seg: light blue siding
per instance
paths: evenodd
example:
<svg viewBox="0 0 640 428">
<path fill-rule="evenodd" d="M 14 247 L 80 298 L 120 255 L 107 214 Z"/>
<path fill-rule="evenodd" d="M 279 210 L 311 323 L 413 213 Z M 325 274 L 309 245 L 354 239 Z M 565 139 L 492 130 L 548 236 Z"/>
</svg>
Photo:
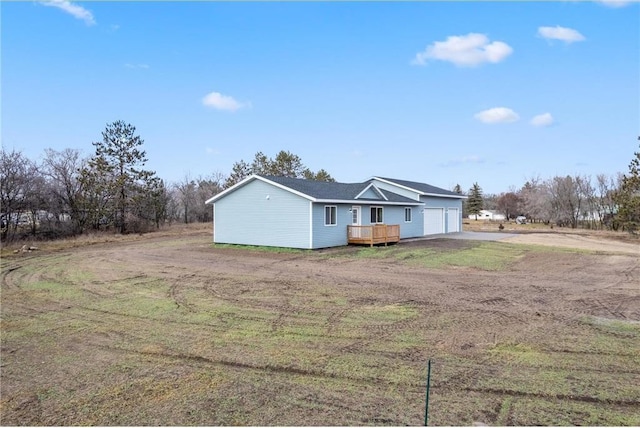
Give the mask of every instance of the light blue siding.
<svg viewBox="0 0 640 428">
<path fill-rule="evenodd" d="M 214 207 L 214 242 L 219 243 L 271 246 L 298 248 L 310 248 L 311 241 L 310 218 L 310 203 L 307 199 L 259 180 L 253 180 L 242 187 L 232 192 L 215 202 Z"/>
<path fill-rule="evenodd" d="M 323 248 L 337 246 L 347 245 L 347 226 L 351 224 L 352 216 L 349 210 L 353 206 L 359 206 L 361 210 L 361 225 L 366 226 L 371 225 L 371 217 L 370 210 L 372 206 L 382 206 L 375 204 L 337 204 L 337 226 L 324 226 L 324 207 L 328 204 L 318 203 L 313 204 L 313 248 Z M 423 228 L 421 212 L 422 207 L 412 207 L 412 222 L 405 224 L 404 217 L 404 206 L 383 206 L 383 216 L 384 224 L 396 224 L 400 225 L 400 235 L 401 239 L 415 237 L 423 236 Z"/>
<path fill-rule="evenodd" d="M 405 238 L 418 237 L 423 235 L 423 221 L 422 212 L 424 207 L 420 206 L 415 206 L 411 207 L 406 207 L 412 209 L 412 221 L 407 224 L 404 220 L 404 207 L 400 207 L 400 222 L 397 224 L 400 224 L 401 238 L 403 239 Z"/>
<path fill-rule="evenodd" d="M 421 201 L 425 203 L 426 208 L 445 208 L 445 231 L 448 232 L 456 229 L 449 225 L 448 217 L 447 213 L 449 208 L 458 208 L 458 226 L 457 230 L 462 231 L 462 200 L 454 198 L 443 198 L 431 196 L 422 196 Z M 424 223 L 424 218 L 422 215 L 421 219 Z"/>
<path fill-rule="evenodd" d="M 400 225 L 400 238 L 403 239 L 422 236 L 423 224 L 421 223 L 422 217 L 420 214 L 422 207 L 412 207 L 412 221 L 408 223 L 405 222 L 405 206 L 383 206 L 383 217 L 384 223 L 389 225 L 396 224 Z M 368 207 L 366 211 L 367 220 L 367 224 L 370 224 L 370 210 Z"/>
<path fill-rule="evenodd" d="M 347 225 L 351 225 L 351 212 L 348 212 L 352 205 L 342 204 L 313 203 L 313 242 L 312 249 L 347 245 Z M 324 211 L 326 205 L 337 206 L 336 215 L 336 225 L 325 226 L 324 221 Z"/>
</svg>

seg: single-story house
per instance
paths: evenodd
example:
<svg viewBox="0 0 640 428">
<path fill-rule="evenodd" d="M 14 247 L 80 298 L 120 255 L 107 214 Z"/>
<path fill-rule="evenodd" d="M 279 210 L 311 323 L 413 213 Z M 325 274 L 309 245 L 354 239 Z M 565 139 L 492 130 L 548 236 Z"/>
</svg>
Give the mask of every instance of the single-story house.
<svg viewBox="0 0 640 428">
<path fill-rule="evenodd" d="M 506 219 L 505 215 L 493 210 L 480 210 L 476 218 L 476 214 L 471 214 L 467 217 L 470 219 L 485 220 L 499 220 L 501 221 Z"/>
<path fill-rule="evenodd" d="M 350 243 L 369 243 L 365 238 L 377 235 L 397 240 L 435 234 L 459 232 L 462 226 L 462 201 L 466 196 L 423 183 L 379 177 L 374 177 L 362 183 L 343 183 L 316 181 L 286 177 L 252 175 L 206 201 L 207 204 L 213 204 L 213 242 L 220 243 L 314 249 L 346 245 Z"/>
</svg>

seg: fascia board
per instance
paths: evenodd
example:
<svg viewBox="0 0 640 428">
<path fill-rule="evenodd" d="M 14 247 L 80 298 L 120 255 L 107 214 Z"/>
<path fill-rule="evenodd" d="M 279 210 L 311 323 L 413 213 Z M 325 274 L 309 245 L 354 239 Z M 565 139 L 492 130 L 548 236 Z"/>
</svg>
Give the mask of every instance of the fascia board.
<svg viewBox="0 0 640 428">
<path fill-rule="evenodd" d="M 415 206 L 426 205 L 422 202 L 417 202 L 419 201 L 411 202 L 392 202 L 380 200 L 356 200 L 358 199 L 350 200 L 345 200 L 323 199 L 318 199 L 313 202 L 319 203 L 332 204 L 342 204 L 365 205 L 390 205 L 411 206 Z"/>
<path fill-rule="evenodd" d="M 446 195 L 434 193 L 422 193 L 422 195 L 426 196 L 439 197 L 444 198 L 463 199 L 468 199 L 468 196 L 462 195 Z"/>
</svg>

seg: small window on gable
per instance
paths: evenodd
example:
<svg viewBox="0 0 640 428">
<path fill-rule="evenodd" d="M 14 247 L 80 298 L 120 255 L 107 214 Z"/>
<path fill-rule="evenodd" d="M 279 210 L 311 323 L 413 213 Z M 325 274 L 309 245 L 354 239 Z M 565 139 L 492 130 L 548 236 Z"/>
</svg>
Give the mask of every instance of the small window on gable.
<svg viewBox="0 0 640 428">
<path fill-rule="evenodd" d="M 325 226 L 335 226 L 337 223 L 337 207 L 335 206 L 325 206 Z"/>
<path fill-rule="evenodd" d="M 371 223 L 374 224 L 379 223 L 383 223 L 383 208 L 381 207 L 371 207 Z"/>
<path fill-rule="evenodd" d="M 404 211 L 405 213 L 405 223 L 412 222 L 412 208 L 408 207 L 406 207 Z"/>
</svg>

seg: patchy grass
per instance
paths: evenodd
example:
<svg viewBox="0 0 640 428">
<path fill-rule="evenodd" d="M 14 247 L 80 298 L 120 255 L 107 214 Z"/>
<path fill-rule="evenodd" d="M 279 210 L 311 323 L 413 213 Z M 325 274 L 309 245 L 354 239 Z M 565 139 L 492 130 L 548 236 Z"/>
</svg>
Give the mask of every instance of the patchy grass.
<svg viewBox="0 0 640 428">
<path fill-rule="evenodd" d="M 596 256 L 565 253 L 561 260 L 569 275 L 547 275 L 517 262 L 529 254 L 538 254 L 537 265 L 553 266 L 558 256 L 552 249 L 488 242 L 461 243 L 459 248 L 394 246 L 321 253 L 296 250 L 300 257 L 282 257 L 266 248 L 212 247 L 189 238 L 183 244 L 159 242 L 52 253 L 0 261 L 2 284 L 1 329 L 2 359 L 0 407 L 3 425 L 418 425 L 423 423 L 427 359 L 433 359 L 430 419 L 432 425 L 471 425 L 477 422 L 494 425 L 639 425 L 637 407 L 640 402 L 640 333 L 636 323 L 590 316 L 570 305 L 583 296 L 581 281 L 587 284 L 593 299 L 619 297 L 609 287 L 599 291 L 592 285 L 615 281 L 634 281 L 621 275 L 611 279 L 611 272 L 623 271 L 632 278 L 632 265 L 617 256 L 610 272 L 584 274 L 585 263 L 592 265 Z M 556 306 L 538 316 L 527 308 L 539 298 Z"/>
<path fill-rule="evenodd" d="M 582 317 L 582 322 L 604 331 L 614 332 L 640 338 L 640 321 L 630 321 L 600 317 Z"/>
<path fill-rule="evenodd" d="M 454 267 L 465 267 L 489 271 L 504 271 L 523 258 L 528 254 L 535 253 L 595 254 L 595 251 L 537 245 L 496 242 L 492 241 L 482 241 L 466 242 L 458 247 L 450 248 L 442 248 L 434 244 L 430 246 L 428 240 L 424 246 L 418 248 L 410 246 L 369 247 L 359 249 L 354 253 L 343 252 L 337 253 L 337 257 L 356 257 L 362 259 L 381 260 L 385 259 L 398 261 L 406 264 L 435 269 L 442 269 Z"/>
<path fill-rule="evenodd" d="M 379 247 L 360 249 L 356 257 L 370 259 L 378 259 L 391 258 L 406 264 L 415 265 L 436 269 L 451 267 L 470 267 L 484 270 L 495 271 L 504 270 L 532 249 L 525 246 L 492 242 L 478 242 L 468 248 L 443 249 L 428 246 L 417 248 L 397 246 L 384 248 Z"/>
</svg>

